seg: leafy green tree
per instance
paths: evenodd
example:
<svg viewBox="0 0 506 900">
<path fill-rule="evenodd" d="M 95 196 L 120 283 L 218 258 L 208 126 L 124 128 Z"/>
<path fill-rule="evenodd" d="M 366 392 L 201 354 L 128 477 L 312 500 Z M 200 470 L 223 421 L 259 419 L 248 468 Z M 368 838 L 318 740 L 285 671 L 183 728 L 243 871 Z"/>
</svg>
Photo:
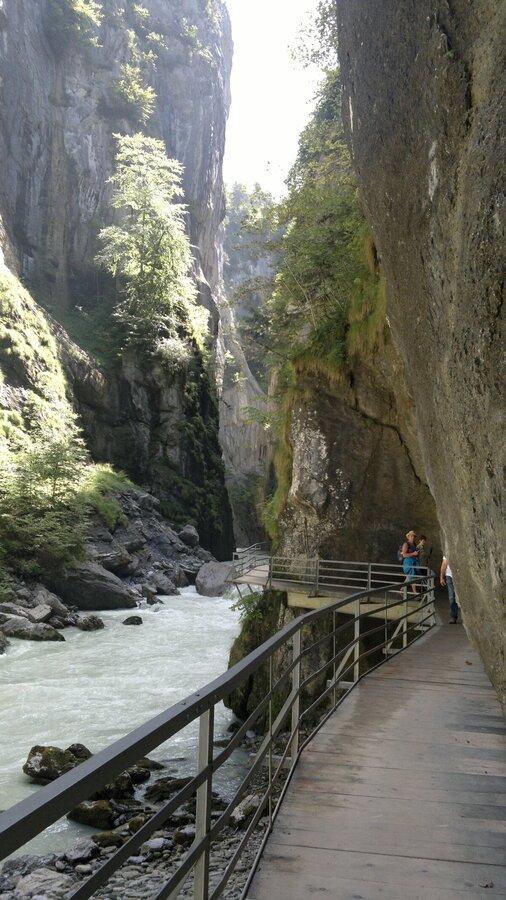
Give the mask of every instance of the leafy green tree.
<svg viewBox="0 0 506 900">
<path fill-rule="evenodd" d="M 102 20 L 103 14 L 102 3 L 97 0 L 49 0 L 47 26 L 50 41 L 55 50 L 65 50 L 72 44 L 79 46 L 96 43 L 96 34 Z"/>
<path fill-rule="evenodd" d="M 74 417 L 67 413 L 60 429 L 41 421 L 35 426 L 25 447 L 13 453 L 7 440 L 0 441 L 0 567 L 8 565 L 23 574 L 38 575 L 45 571 L 55 571 L 71 561 L 84 557 L 84 532 L 85 508 L 80 491 L 81 481 L 88 457 Z"/>
<path fill-rule="evenodd" d="M 103 248 L 96 259 L 117 279 L 119 296 L 116 313 L 124 328 L 125 344 L 136 344 L 178 366 L 191 354 L 192 341 L 203 347 L 208 314 L 197 302 L 197 291 L 191 273 L 193 261 L 188 237 L 185 230 L 186 208 L 179 200 L 183 196 L 181 164 L 167 157 L 162 141 L 137 134 L 132 136 L 116 135 L 117 145 L 116 170 L 111 179 L 113 190 L 112 205 L 120 212 L 119 223 L 102 229 L 99 236 Z"/>
</svg>

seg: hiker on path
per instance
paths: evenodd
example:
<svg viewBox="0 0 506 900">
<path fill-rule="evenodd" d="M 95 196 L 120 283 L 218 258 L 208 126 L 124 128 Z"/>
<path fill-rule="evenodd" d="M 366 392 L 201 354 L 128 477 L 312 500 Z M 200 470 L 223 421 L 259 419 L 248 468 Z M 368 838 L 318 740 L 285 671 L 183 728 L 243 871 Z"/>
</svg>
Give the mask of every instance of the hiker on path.
<svg viewBox="0 0 506 900">
<path fill-rule="evenodd" d="M 411 530 L 406 535 L 406 539 L 402 546 L 403 570 L 408 582 L 411 583 L 419 574 L 419 551 L 416 545 L 416 533 Z M 413 592 L 418 594 L 418 586 L 412 582 L 411 587 Z"/>
<path fill-rule="evenodd" d="M 457 624 L 459 608 L 456 599 L 452 573 L 447 556 L 443 556 L 440 572 L 440 585 L 446 588 L 447 586 L 450 610 L 450 624 Z"/>
</svg>

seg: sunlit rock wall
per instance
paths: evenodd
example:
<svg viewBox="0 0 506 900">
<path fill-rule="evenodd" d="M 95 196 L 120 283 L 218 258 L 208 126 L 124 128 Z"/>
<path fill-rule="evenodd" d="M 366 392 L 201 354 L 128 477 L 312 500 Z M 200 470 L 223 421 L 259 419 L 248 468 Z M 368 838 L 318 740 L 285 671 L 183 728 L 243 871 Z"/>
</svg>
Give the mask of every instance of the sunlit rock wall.
<svg viewBox="0 0 506 900">
<path fill-rule="evenodd" d="M 476 644 L 503 701 L 505 693 L 505 622 L 504 431 L 504 199 L 505 145 L 504 138 L 506 18 L 505 4 L 490 0 L 431 0 L 430 4 L 412 0 L 380 5 L 376 0 L 337 0 L 341 69 L 344 88 L 343 108 L 353 159 L 389 285 L 391 322 L 395 343 L 404 358 L 409 386 L 415 400 L 417 429 L 427 476 L 444 532 L 467 629 Z"/>
<path fill-rule="evenodd" d="M 427 548 L 432 548 L 431 565 L 438 566 L 440 558 L 440 530 L 433 500 L 426 483 L 414 427 L 414 409 L 405 381 L 402 363 L 389 340 L 386 345 L 367 359 L 356 359 L 340 379 L 330 380 L 311 373 L 298 375 L 288 434 L 292 458 L 290 489 L 281 519 L 282 553 L 287 556 L 305 554 L 327 559 L 373 561 L 397 565 L 397 549 L 410 528 L 428 536 Z"/>
<path fill-rule="evenodd" d="M 0 120 L 0 235 L 7 262 L 46 310 L 65 322 L 65 315 L 97 310 L 111 285 L 94 263 L 99 229 L 112 221 L 109 179 L 114 167 L 114 134 L 142 131 L 165 140 L 168 154 L 183 163 L 189 230 L 201 300 L 210 311 L 210 329 L 222 356 L 216 295 L 220 278 L 219 224 L 224 216 L 222 166 L 228 108 L 232 44 L 228 14 L 222 0 L 142 0 L 149 15 L 144 31 L 133 18 L 136 5 L 125 0 L 102 0 L 104 15 L 97 46 L 62 46 L 51 28 L 54 10 L 51 0 L 1 0 L 0 5 L 0 74 L 2 113 Z M 196 523 L 216 554 L 228 556 L 232 549 L 231 513 L 224 489 L 223 465 L 217 439 L 218 417 L 214 386 L 203 383 L 197 359 L 193 380 L 202 390 L 189 413 L 186 385 L 127 353 L 118 371 L 98 371 L 94 360 L 69 365 L 69 355 L 63 352 L 77 406 L 92 454 L 120 466 L 170 504 L 177 479 L 179 495 L 189 495 L 188 516 L 194 518 L 190 485 L 205 493 L 213 483 L 213 506 L 221 506 L 221 536 L 212 539 L 202 499 Z M 135 64 L 135 53 L 157 94 L 154 113 L 144 127 L 138 112 L 117 97 L 122 64 Z M 146 34 L 157 34 L 155 63 L 144 62 L 153 45 Z M 187 450 L 190 432 L 194 450 Z M 67 342 L 60 331 L 61 346 Z"/>
</svg>

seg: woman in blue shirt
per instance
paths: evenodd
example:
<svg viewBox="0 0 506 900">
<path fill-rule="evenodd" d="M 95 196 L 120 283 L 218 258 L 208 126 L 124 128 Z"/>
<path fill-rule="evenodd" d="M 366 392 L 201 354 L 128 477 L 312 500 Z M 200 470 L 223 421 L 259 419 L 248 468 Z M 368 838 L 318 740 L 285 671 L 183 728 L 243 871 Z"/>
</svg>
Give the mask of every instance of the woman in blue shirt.
<svg viewBox="0 0 506 900">
<path fill-rule="evenodd" d="M 406 535 L 406 540 L 403 544 L 402 548 L 403 566 L 403 571 L 406 576 L 408 582 L 412 582 L 419 574 L 419 551 L 416 546 L 416 533 L 411 530 Z M 414 593 L 418 592 L 418 585 L 412 584 L 411 586 Z"/>
</svg>

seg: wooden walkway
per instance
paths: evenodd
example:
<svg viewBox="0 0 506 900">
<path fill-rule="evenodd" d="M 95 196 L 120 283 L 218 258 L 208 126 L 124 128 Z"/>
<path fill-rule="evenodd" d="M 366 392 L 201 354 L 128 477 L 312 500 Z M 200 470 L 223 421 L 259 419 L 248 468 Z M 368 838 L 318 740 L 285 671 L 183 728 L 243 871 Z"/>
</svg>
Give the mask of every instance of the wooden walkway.
<svg viewBox="0 0 506 900">
<path fill-rule="evenodd" d="M 489 900 L 506 897 L 506 729 L 499 704 L 478 657 L 469 644 L 462 626 L 441 625 L 423 637 L 418 643 L 362 681 L 304 751 L 247 897 L 251 900 L 307 900 L 312 897 L 333 900 Z"/>
</svg>

